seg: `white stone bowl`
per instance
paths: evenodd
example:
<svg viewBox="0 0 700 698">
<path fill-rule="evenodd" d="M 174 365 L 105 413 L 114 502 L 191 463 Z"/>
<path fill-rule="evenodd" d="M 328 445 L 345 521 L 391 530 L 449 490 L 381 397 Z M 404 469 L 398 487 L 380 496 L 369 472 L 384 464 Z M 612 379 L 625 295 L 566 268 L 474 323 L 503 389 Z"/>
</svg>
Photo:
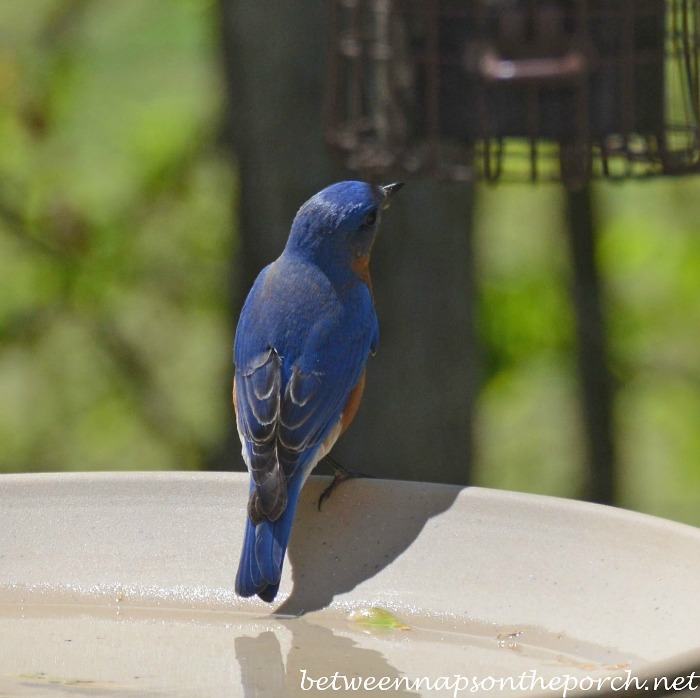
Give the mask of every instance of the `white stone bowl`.
<svg viewBox="0 0 700 698">
<path fill-rule="evenodd" d="M 327 478 L 310 478 L 299 505 L 279 596 L 274 604 L 236 598 L 233 588 L 246 508 L 247 477 L 242 474 L 146 473 L 7 475 L 0 477 L 0 695 L 81 695 L 256 696 L 337 695 L 344 681 L 368 681 L 354 695 L 466 696 L 473 690 L 510 694 L 678 695 L 700 687 L 700 530 L 629 511 L 561 499 L 474 488 L 379 480 L 356 480 L 342 485 L 318 512 L 316 502 Z M 370 608 L 380 608 L 380 618 L 399 619 L 409 630 L 347 620 Z"/>
</svg>

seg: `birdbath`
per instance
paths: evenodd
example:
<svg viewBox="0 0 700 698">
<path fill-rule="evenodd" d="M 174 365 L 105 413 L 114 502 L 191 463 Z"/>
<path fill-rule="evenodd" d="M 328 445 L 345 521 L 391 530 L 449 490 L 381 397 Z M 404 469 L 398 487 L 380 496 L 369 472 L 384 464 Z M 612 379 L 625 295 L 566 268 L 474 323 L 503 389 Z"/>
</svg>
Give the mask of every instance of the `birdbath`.
<svg viewBox="0 0 700 698">
<path fill-rule="evenodd" d="M 510 694 L 659 695 L 665 687 L 698 688 L 690 672 L 700 670 L 699 631 L 700 530 L 629 511 L 561 499 L 476 488 L 378 480 L 356 480 L 341 486 L 319 511 L 316 502 L 328 479 L 312 476 L 300 500 L 279 595 L 275 604 L 235 597 L 233 585 L 247 500 L 247 475 L 218 473 L 99 473 L 87 474 L 4 475 L 0 481 L 0 695 L 23 696 L 59 695 L 298 696 L 346 690 L 357 695 L 456 696 L 479 690 Z"/>
</svg>

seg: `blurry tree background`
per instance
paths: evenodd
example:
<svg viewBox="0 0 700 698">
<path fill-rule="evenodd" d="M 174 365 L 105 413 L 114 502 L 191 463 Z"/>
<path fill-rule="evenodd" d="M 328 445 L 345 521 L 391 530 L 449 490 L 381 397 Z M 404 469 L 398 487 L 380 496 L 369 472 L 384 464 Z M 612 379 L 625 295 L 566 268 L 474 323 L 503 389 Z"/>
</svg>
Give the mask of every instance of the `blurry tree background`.
<svg viewBox="0 0 700 698">
<path fill-rule="evenodd" d="M 230 155 L 222 145 L 223 79 L 218 4 L 204 0 L 3 0 L 0 4 L 0 472 L 118 469 L 194 469 L 208 467 L 220 452 L 230 424 L 231 353 L 238 183 Z M 700 180 L 688 179 L 594 186 L 611 365 L 616 385 L 614 418 L 622 505 L 700 525 Z M 473 479 L 477 484 L 567 496 L 579 495 L 584 457 L 574 346 L 574 321 L 570 298 L 571 271 L 562 220 L 564 193 L 556 186 L 477 186 L 474 225 L 477 331 L 483 350 L 482 385 L 476 408 Z M 392 310 L 378 298 L 380 319 Z"/>
<path fill-rule="evenodd" d="M 50 470 L 199 468 L 229 419 L 221 387 L 227 381 L 231 332 L 227 308 L 234 174 L 217 144 L 220 104 L 217 38 L 210 2 L 151 0 L 7 0 L 0 3 L 0 464 L 3 471 Z"/>
</svg>

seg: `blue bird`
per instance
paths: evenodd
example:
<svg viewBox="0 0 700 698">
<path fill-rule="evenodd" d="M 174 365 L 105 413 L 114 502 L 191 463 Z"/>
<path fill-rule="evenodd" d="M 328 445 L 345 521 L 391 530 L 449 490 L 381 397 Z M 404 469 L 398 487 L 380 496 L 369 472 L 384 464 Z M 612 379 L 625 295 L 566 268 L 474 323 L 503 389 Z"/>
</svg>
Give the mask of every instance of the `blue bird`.
<svg viewBox="0 0 700 698">
<path fill-rule="evenodd" d="M 249 498 L 243 547 L 235 587 L 240 597 L 256 595 L 270 603 L 277 594 L 285 555 L 299 494 L 305 480 L 353 419 L 363 393 L 366 360 L 377 348 L 378 330 L 368 265 L 381 214 L 402 182 L 381 187 L 358 181 L 343 181 L 325 188 L 301 206 L 292 224 L 288 241 L 280 257 L 260 272 L 244 304 L 235 335 L 233 400 L 243 457 L 250 474 Z"/>
</svg>

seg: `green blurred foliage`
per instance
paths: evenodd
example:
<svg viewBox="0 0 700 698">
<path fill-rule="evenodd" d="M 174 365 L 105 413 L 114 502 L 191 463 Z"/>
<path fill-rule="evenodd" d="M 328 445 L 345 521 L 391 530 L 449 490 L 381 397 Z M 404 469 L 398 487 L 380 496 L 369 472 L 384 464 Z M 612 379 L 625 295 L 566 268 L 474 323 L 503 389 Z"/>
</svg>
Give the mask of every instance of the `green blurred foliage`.
<svg viewBox="0 0 700 698">
<path fill-rule="evenodd" d="M 230 414 L 224 387 L 228 381 L 230 333 L 226 300 L 230 275 L 233 175 L 216 142 L 221 96 L 214 4 L 195 0 L 4 0 L 0 5 L 0 445 L 0 471 L 172 468 L 199 468 L 221 439 Z"/>
<path fill-rule="evenodd" d="M 578 496 L 585 467 L 575 371 L 573 310 L 570 304 L 568 251 L 560 211 L 561 192 L 558 187 L 503 184 L 497 187 L 479 186 L 475 224 L 479 303 L 479 327 L 486 363 L 485 385 L 479 403 L 476 427 L 476 476 L 479 484 L 555 495 Z"/>
<path fill-rule="evenodd" d="M 700 180 L 692 177 L 617 184 L 602 182 L 593 187 L 599 227 L 599 255 L 609 339 L 609 359 L 616 390 L 615 427 L 623 506 L 700 525 Z M 560 187 L 505 185 L 494 188 L 480 186 L 476 219 L 480 304 L 480 329 L 487 359 L 487 374 L 477 421 L 477 476 L 479 484 L 568 496 L 579 493 L 586 464 L 577 383 L 568 251 L 561 213 L 564 202 Z"/>
<path fill-rule="evenodd" d="M 221 441 L 231 416 L 228 395 L 232 327 L 228 307 L 231 266 L 235 175 L 216 141 L 222 106 L 215 5 L 203 0 L 3 0 L 0 4 L 0 471 L 201 468 Z M 600 226 L 599 256 L 604 285 L 612 369 L 616 382 L 616 432 L 624 505 L 700 525 L 700 188 L 697 178 L 594 187 Z M 479 186 L 476 220 L 480 336 L 484 344 L 485 378 L 476 416 L 478 484 L 568 496 L 579 494 L 585 466 L 576 370 L 568 252 L 562 220 L 563 195 L 557 186 Z"/>
</svg>

